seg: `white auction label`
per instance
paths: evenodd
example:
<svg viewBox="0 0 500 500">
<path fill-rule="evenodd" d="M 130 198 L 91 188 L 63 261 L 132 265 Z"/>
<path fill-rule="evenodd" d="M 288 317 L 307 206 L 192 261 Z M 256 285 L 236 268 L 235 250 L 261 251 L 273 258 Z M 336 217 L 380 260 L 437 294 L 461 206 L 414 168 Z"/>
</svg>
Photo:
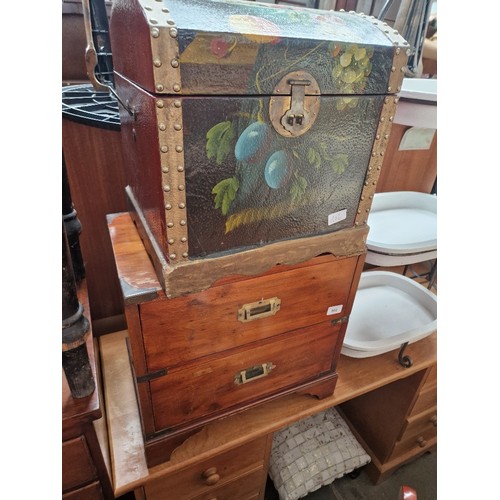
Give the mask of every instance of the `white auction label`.
<svg viewBox="0 0 500 500">
<path fill-rule="evenodd" d="M 340 313 L 342 311 L 343 305 L 336 305 L 328 308 L 327 313 L 327 315 L 332 315 Z"/>
<path fill-rule="evenodd" d="M 328 225 L 331 225 L 346 219 L 347 213 L 347 211 L 348 210 L 344 209 L 337 212 L 328 215 Z"/>
</svg>

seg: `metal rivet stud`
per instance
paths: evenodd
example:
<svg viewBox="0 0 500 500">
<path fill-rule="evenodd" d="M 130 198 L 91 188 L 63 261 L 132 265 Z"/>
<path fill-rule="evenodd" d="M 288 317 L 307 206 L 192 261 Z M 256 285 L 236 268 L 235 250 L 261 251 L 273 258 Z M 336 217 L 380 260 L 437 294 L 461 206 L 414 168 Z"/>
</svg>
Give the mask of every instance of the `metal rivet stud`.
<svg viewBox="0 0 500 500">
<path fill-rule="evenodd" d="M 163 84 L 157 84 L 156 86 L 156 90 L 160 92 L 164 90 L 164 88 Z"/>
<path fill-rule="evenodd" d="M 181 237 L 180 241 L 184 243 L 188 240 L 187 239 L 186 237 Z"/>
<path fill-rule="evenodd" d="M 393 66 L 392 68 L 391 66 L 391 72 L 395 72 L 396 70 L 397 69 Z"/>
<path fill-rule="evenodd" d="M 180 85 L 176 83 L 176 84 L 173 85 L 173 89 L 175 92 L 179 92 L 181 90 L 181 86 Z"/>
<path fill-rule="evenodd" d="M 183 185 L 179 185 L 178 188 L 179 191 L 183 191 L 185 188 L 185 186 Z"/>
<path fill-rule="evenodd" d="M 170 259 L 176 259 L 176 257 L 177 257 L 175 253 L 173 253 L 169 255 Z"/>
<path fill-rule="evenodd" d="M 181 220 L 180 223 L 181 227 L 182 226 L 186 225 L 186 221 L 185 220 Z"/>
<path fill-rule="evenodd" d="M 392 88 L 390 85 L 388 88 L 389 93 L 390 91 L 391 93 Z"/>
<path fill-rule="evenodd" d="M 171 20 L 167 20 L 167 24 L 172 25 L 170 26 L 175 25 L 175 21 Z M 173 35 L 171 34 L 171 36 L 175 36 Z"/>
<path fill-rule="evenodd" d="M 154 66 L 157 67 L 161 67 L 162 63 L 162 61 L 158 59 L 155 59 L 153 62 Z"/>
<path fill-rule="evenodd" d="M 384 151 L 380 152 L 380 156 L 384 156 L 384 152 L 382 152 Z"/>
<path fill-rule="evenodd" d="M 175 107 L 180 108 L 182 103 L 181 102 L 180 100 L 174 100 L 174 103 L 173 103 Z"/>
<path fill-rule="evenodd" d="M 380 134 L 376 134 L 376 139 L 379 140 L 380 138 Z"/>
<path fill-rule="evenodd" d="M 376 152 L 372 152 L 372 157 L 375 157 L 376 156 Z"/>
<path fill-rule="evenodd" d="M 167 8 L 162 8 L 161 11 L 165 13 L 169 13 L 169 9 Z"/>
<path fill-rule="evenodd" d="M 171 28 L 169 31 L 171 37 L 175 38 L 176 37 L 177 37 L 178 32 L 176 28 Z M 170 20 L 170 21 L 171 22 L 167 21 L 168 24 L 174 24 L 174 22 Z"/>
<path fill-rule="evenodd" d="M 180 166 L 177 166 L 177 171 L 182 172 L 184 171 L 184 167 L 182 165 L 178 165 Z"/>
<path fill-rule="evenodd" d="M 162 147 L 161 145 L 161 149 L 160 147 L 162 153 L 167 153 L 168 151 L 168 147 L 167 145 L 163 145 Z"/>
<path fill-rule="evenodd" d="M 398 55 L 400 54 L 400 48 L 397 48 L 395 52 L 397 56 Z"/>
<path fill-rule="evenodd" d="M 181 255 L 185 258 L 188 257 L 188 253 L 186 252 L 185 252 Z"/>
<path fill-rule="evenodd" d="M 175 239 L 172 238 L 168 240 L 168 243 L 172 245 L 173 244 L 175 243 Z"/>
<path fill-rule="evenodd" d="M 365 198 L 364 196 L 361 196 L 361 197 L 362 202 Z"/>
<path fill-rule="evenodd" d="M 158 24 L 158 21 L 157 20 L 152 18 L 153 19 L 151 19 L 148 21 L 152 24 Z"/>
<path fill-rule="evenodd" d="M 167 210 L 171 210 L 172 209 L 172 205 L 168 203 L 165 205 L 165 209 Z"/>
<path fill-rule="evenodd" d="M 176 152 L 181 153 L 183 151 L 183 147 L 179 145 L 178 144 L 175 148 Z"/>
<path fill-rule="evenodd" d="M 159 100 L 156 102 L 156 106 L 159 108 L 163 108 L 164 107 L 164 103 L 163 100 Z"/>
<path fill-rule="evenodd" d="M 167 166 L 163 166 L 162 168 L 162 172 L 164 173 L 168 173 L 169 171 L 169 167 Z"/>
<path fill-rule="evenodd" d="M 166 130 L 166 124 L 162 123 L 160 123 L 158 127 L 159 127 L 159 130 L 164 131 Z"/>
<path fill-rule="evenodd" d="M 185 207 L 185 203 L 181 202 L 181 204 L 180 202 L 178 206 L 180 209 L 184 209 Z"/>
<path fill-rule="evenodd" d="M 179 61 L 176 59 L 172 59 L 171 62 L 171 66 L 175 68 L 179 67 Z"/>
<path fill-rule="evenodd" d="M 157 28 L 153 28 L 151 31 L 151 36 L 154 38 L 158 38 L 160 33 L 158 29 Z"/>
<path fill-rule="evenodd" d="M 180 131 L 182 128 L 181 124 L 177 123 L 174 124 L 174 128 L 176 131 Z"/>
<path fill-rule="evenodd" d="M 174 224 L 173 222 L 169 222 L 168 224 L 167 222 L 167 227 L 170 228 L 171 228 L 175 225 Z"/>
<path fill-rule="evenodd" d="M 164 184 L 163 189 L 165 192 L 169 192 L 171 189 L 172 188 L 168 185 L 165 185 Z"/>
</svg>

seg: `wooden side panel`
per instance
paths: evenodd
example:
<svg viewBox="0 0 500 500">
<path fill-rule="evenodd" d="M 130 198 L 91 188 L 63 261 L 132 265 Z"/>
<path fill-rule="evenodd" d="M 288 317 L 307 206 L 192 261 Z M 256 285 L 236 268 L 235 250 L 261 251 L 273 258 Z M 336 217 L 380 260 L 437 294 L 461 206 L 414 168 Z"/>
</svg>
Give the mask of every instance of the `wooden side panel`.
<svg viewBox="0 0 500 500">
<path fill-rule="evenodd" d="M 184 297 L 151 302 L 140 305 L 143 338 L 149 371 L 177 365 L 183 362 L 270 337 L 277 334 L 345 316 L 350 312 L 348 300 L 358 256 L 257 277 L 243 281 L 230 283 Z M 278 296 L 281 302 L 280 308 L 275 315 L 242 323 L 238 318 L 238 311 L 245 305 Z"/>
<path fill-rule="evenodd" d="M 399 151 L 399 146 L 404 134 L 410 127 L 399 124 L 393 124 L 380 176 L 377 185 L 376 192 L 405 191 L 414 191 L 426 193 L 430 193 L 433 187 L 437 174 L 437 131 L 429 149 Z"/>
<path fill-rule="evenodd" d="M 126 210 L 125 186 L 120 131 L 103 129 L 62 119 L 62 141 L 65 160 L 73 203 L 82 226 L 80 242 L 86 272 L 89 298 L 93 321 L 123 314 L 123 301 L 119 285 L 106 219 L 107 214 Z"/>
<path fill-rule="evenodd" d="M 341 405 L 342 411 L 350 423 L 358 432 L 380 462 L 387 460 L 400 433 L 402 426 L 414 399 L 425 372 L 421 371 L 409 377 L 400 380 L 347 402 Z"/>
<path fill-rule="evenodd" d="M 189 422 L 227 410 L 306 381 L 313 380 L 320 375 L 332 371 L 333 355 L 337 340 L 339 329 L 339 325 L 333 326 L 327 322 L 280 336 L 279 340 L 264 342 L 257 346 L 254 344 L 245 349 L 238 349 L 225 356 L 199 363 L 192 363 L 170 371 L 167 375 L 150 382 L 156 429 L 159 431 L 177 426 L 185 422 Z M 274 365 L 272 369 L 267 375 L 239 384 L 234 381 L 240 372 L 267 363 Z"/>
</svg>

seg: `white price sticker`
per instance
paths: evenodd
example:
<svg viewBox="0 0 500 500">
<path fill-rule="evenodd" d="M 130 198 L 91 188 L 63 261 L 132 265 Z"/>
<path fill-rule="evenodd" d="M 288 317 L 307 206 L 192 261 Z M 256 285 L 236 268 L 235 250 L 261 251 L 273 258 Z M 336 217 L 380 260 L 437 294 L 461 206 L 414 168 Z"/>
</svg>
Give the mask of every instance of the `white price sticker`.
<svg viewBox="0 0 500 500">
<path fill-rule="evenodd" d="M 331 225 L 339 222 L 346 219 L 347 213 L 347 211 L 348 210 L 344 209 L 337 212 L 328 215 L 328 225 Z"/>
<path fill-rule="evenodd" d="M 343 305 L 336 305 L 328 308 L 327 313 L 327 315 L 332 315 L 340 313 L 342 311 Z"/>
</svg>

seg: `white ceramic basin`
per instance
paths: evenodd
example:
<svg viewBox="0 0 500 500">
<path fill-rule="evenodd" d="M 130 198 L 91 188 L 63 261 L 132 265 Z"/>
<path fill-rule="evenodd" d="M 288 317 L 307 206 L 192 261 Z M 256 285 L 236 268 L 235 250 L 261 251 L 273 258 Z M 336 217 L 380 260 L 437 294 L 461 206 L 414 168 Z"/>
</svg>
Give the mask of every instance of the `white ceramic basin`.
<svg viewBox="0 0 500 500">
<path fill-rule="evenodd" d="M 360 358 L 374 356 L 400 348 L 405 342 L 412 343 L 424 338 L 434 332 L 437 326 L 437 297 L 420 284 L 409 278 L 392 272 L 382 271 L 367 271 L 362 274 L 350 317 L 341 353 L 351 357 Z"/>
<path fill-rule="evenodd" d="M 369 231 L 367 239 L 367 255 L 366 262 L 370 264 L 386 266 L 417 263 L 437 258 L 437 196 L 425 193 L 406 191 L 397 192 L 377 193 L 374 198 L 371 210 L 368 219 Z"/>
</svg>

